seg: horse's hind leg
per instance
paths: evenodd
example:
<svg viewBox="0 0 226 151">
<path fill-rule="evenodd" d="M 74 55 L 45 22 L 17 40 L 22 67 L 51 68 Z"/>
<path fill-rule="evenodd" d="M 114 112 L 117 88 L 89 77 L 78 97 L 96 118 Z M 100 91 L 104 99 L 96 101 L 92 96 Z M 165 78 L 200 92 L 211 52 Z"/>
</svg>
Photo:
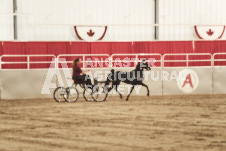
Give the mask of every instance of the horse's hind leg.
<svg viewBox="0 0 226 151">
<path fill-rule="evenodd" d="M 130 94 L 127 96 L 126 101 L 130 100 L 129 99 L 129 97 L 133 90 L 135 86 L 136 85 L 133 85 L 130 91 Z"/>
<path fill-rule="evenodd" d="M 122 94 L 118 91 L 118 87 L 120 83 L 121 82 L 118 82 L 114 84 L 114 87 L 117 93 L 119 94 L 121 99 L 122 99 Z"/>
</svg>

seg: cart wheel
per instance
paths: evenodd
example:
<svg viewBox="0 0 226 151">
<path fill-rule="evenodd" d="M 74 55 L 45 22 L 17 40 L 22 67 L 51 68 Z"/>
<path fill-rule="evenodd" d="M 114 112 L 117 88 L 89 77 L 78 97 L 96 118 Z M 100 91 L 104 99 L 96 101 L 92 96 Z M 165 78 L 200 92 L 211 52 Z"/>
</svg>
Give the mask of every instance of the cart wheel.
<svg viewBox="0 0 226 151">
<path fill-rule="evenodd" d="M 78 90 L 74 87 L 70 87 L 66 89 L 66 95 L 64 95 L 65 100 L 68 102 L 72 103 L 77 101 L 79 97 L 79 95 Z"/>
<path fill-rule="evenodd" d="M 63 96 L 68 95 L 66 93 L 66 89 L 63 87 L 57 87 L 54 92 L 53 95 L 55 101 L 59 103 L 61 102 L 65 102 L 65 97 Z"/>
<path fill-rule="evenodd" d="M 86 89 L 84 89 L 83 96 L 84 98 L 87 102 L 94 101 L 92 97 L 92 93 L 93 93 L 92 89 L 88 88 Z"/>
<path fill-rule="evenodd" d="M 104 86 L 98 85 L 96 85 L 93 89 L 92 98 L 97 102 L 102 102 L 106 100 L 107 95 L 104 90 Z"/>
</svg>

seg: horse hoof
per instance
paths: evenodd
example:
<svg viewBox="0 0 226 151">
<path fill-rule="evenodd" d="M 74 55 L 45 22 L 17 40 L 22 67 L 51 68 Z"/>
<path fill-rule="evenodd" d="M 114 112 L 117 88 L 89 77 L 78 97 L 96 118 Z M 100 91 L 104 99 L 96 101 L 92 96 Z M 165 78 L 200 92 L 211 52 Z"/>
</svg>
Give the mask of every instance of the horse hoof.
<svg viewBox="0 0 226 151">
<path fill-rule="evenodd" d="M 128 99 L 127 97 L 126 101 L 130 100 Z"/>
<path fill-rule="evenodd" d="M 147 96 L 150 96 L 148 92 Z"/>
<path fill-rule="evenodd" d="M 122 96 L 120 96 L 120 99 L 122 99 Z"/>
</svg>

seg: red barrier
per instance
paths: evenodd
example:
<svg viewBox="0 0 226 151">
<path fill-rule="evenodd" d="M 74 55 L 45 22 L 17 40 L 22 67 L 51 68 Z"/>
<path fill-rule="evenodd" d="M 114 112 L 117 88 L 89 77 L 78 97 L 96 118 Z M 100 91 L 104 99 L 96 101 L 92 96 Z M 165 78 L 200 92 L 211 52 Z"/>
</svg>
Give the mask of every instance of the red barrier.
<svg viewBox="0 0 226 151">
<path fill-rule="evenodd" d="M 194 51 L 197 53 L 213 53 L 215 51 L 214 48 L 214 43 L 216 42 L 212 41 L 207 41 L 209 42 L 205 41 L 196 41 L 195 43 L 195 47 Z"/>
<path fill-rule="evenodd" d="M 158 41 L 154 42 L 2 42 L 0 49 L 1 54 L 52 54 L 56 55 L 63 54 L 91 54 L 89 53 L 95 54 L 102 53 L 111 55 L 117 53 L 158 53 L 162 54 L 169 53 L 209 53 L 226 52 L 226 41 L 195 41 L 193 46 L 193 41 Z"/>
<path fill-rule="evenodd" d="M 131 53 L 132 51 L 132 42 L 95 42 L 91 43 L 91 53 L 94 54 L 108 54 L 110 55 L 116 53 Z"/>
<path fill-rule="evenodd" d="M 195 52 L 198 53 L 209 53 L 214 54 L 212 53 L 226 52 L 226 41 L 195 41 Z"/>
<path fill-rule="evenodd" d="M 87 42 L 71 42 L 70 49 L 69 49 L 67 54 L 90 54 L 91 52 L 91 43 Z"/>
<path fill-rule="evenodd" d="M 196 42 L 190 41 L 156 41 L 152 42 L 146 41 L 148 42 L 1 42 L 0 47 L 0 55 L 8 54 L 13 55 L 41 54 L 52 54 L 56 56 L 60 54 L 108 54 L 110 55 L 120 53 L 127 53 L 125 54 L 134 53 L 159 53 L 163 55 L 167 53 L 211 53 L 211 54 L 219 52 L 226 52 L 226 41 L 194 41 Z M 4 67 L 17 68 L 26 68 L 25 64 L 17 64 L 13 66 L 11 65 L 4 65 Z M 6 60 L 11 59 L 7 61 L 26 61 L 26 59 L 22 57 L 23 58 L 5 58 Z M 45 61 L 48 60 L 49 62 L 49 58 L 42 57 L 41 60 Z M 40 67 L 40 65 L 32 65 L 32 68 Z M 202 65 L 210 65 L 204 62 L 203 61 Z M 198 56 L 194 59 L 203 59 Z M 67 59 L 74 60 L 72 59 L 76 57 L 72 57 Z M 42 67 L 47 67 L 50 65 L 45 65 Z M 184 59 L 180 57 L 176 59 Z M 39 60 L 41 58 L 33 58 Z M 170 66 L 173 63 L 169 63 Z"/>
<path fill-rule="evenodd" d="M 193 51 L 193 46 L 192 41 L 161 41 L 157 42 L 134 42 L 133 45 L 133 53 L 159 53 L 163 55 L 163 54 L 168 53 L 192 53 Z"/>
<path fill-rule="evenodd" d="M 47 45 L 47 50 L 48 54 L 55 54 L 53 55 L 58 56 L 60 54 L 66 54 L 70 53 L 70 42 L 48 42 Z"/>
<path fill-rule="evenodd" d="M 26 42 L 2 42 L 2 54 L 26 54 L 26 49 L 25 45 L 26 47 Z"/>
</svg>

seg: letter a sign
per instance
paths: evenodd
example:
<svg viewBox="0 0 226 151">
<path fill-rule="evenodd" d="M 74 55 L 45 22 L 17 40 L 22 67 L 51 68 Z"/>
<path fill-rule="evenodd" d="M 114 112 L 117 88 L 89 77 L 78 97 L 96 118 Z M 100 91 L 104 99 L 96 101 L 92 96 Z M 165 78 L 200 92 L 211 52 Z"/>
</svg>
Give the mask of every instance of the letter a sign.
<svg viewBox="0 0 226 151">
<path fill-rule="evenodd" d="M 199 83 L 199 79 L 198 76 L 194 70 L 188 69 L 184 69 L 186 70 L 182 70 L 179 74 L 178 78 L 177 79 L 177 84 L 180 90 L 181 90 L 185 93 L 191 93 L 195 90 L 197 89 Z"/>
<path fill-rule="evenodd" d="M 188 74 L 186 78 L 182 87 L 182 88 L 185 87 L 186 84 L 190 84 L 190 87 L 193 88 L 193 84 L 191 78 L 191 74 Z"/>
</svg>

